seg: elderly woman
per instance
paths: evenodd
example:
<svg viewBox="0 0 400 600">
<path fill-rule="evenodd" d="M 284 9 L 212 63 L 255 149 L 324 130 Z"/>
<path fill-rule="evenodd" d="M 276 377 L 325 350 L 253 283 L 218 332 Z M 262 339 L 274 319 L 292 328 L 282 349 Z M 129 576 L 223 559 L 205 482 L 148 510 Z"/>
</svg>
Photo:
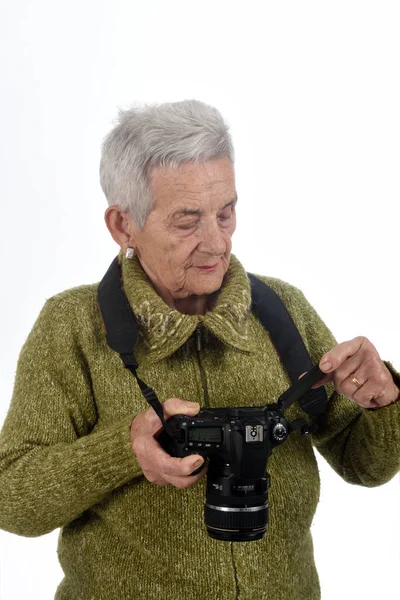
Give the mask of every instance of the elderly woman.
<svg viewBox="0 0 400 600">
<path fill-rule="evenodd" d="M 312 361 L 328 374 L 313 387 L 327 386 L 328 406 L 314 435 L 302 436 L 297 432 L 271 454 L 267 468 L 271 476 L 269 528 L 263 539 L 246 543 L 212 540 L 204 526 L 205 470 L 191 474 L 204 460 L 198 453 L 181 458 L 170 456 L 156 440 L 162 423 L 144 398 L 137 381 L 107 343 L 97 295 L 98 284 L 84 285 L 59 293 L 46 302 L 20 354 L 12 400 L 0 437 L 0 527 L 21 536 L 40 536 L 60 527 L 58 556 L 65 575 L 56 592 L 56 600 L 129 600 L 137 598 L 187 600 L 319 600 L 320 586 L 314 562 L 310 527 L 319 499 L 320 483 L 313 445 L 347 483 L 373 487 L 386 483 L 400 470 L 400 377 L 390 363 L 382 361 L 372 343 L 363 336 L 339 344 L 299 289 L 277 278 L 259 277 L 281 298 L 301 335 Z M 118 246 L 122 285 L 137 324 L 139 337 L 135 350 L 139 378 L 152 388 L 163 403 L 165 419 L 177 414 L 196 415 L 202 407 L 261 406 L 274 401 L 292 385 L 267 330 L 251 310 L 251 288 L 248 275 L 231 250 L 237 200 L 232 143 L 226 125 L 217 110 L 194 100 L 121 111 L 119 122 L 104 140 L 100 170 L 101 184 L 109 205 L 105 215 L 106 225 Z M 296 401 L 286 412 L 289 419 L 305 415 Z"/>
</svg>

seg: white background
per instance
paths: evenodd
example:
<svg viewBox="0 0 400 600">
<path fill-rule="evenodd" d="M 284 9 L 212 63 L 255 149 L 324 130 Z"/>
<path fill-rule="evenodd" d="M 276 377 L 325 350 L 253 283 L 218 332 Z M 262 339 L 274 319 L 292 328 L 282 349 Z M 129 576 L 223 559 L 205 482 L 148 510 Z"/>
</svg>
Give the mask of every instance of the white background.
<svg viewBox="0 0 400 600">
<path fill-rule="evenodd" d="M 161 102 L 194 98 L 216 105 L 230 125 L 236 152 L 237 189 L 239 194 L 238 223 L 233 250 L 248 271 L 279 277 L 299 287 L 340 342 L 363 334 L 373 342 L 381 357 L 400 369 L 398 279 L 400 92 L 400 10 L 398 0 L 275 1 L 170 1 L 86 0 L 53 1 L 3 0 L 0 8 L 1 80 L 1 164 L 0 425 L 4 420 L 11 397 L 18 353 L 46 299 L 71 286 L 99 281 L 118 251 L 102 220 L 107 205 L 99 184 L 98 173 L 101 140 L 112 126 L 119 106 L 125 108 L 134 102 Z M 380 488 L 368 489 L 345 484 L 318 454 L 322 480 L 321 499 L 312 528 L 323 600 L 384 597 L 389 600 L 399 598 L 399 476 Z M 56 554 L 58 530 L 42 537 L 30 539 L 0 532 L 0 600 L 51 600 L 62 577 Z"/>
</svg>

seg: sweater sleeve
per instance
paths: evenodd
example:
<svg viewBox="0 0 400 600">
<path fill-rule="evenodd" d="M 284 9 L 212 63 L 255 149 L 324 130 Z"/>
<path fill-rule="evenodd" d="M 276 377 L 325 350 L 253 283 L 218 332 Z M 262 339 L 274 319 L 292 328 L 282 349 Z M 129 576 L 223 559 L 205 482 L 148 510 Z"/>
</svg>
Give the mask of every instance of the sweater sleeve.
<svg viewBox="0 0 400 600">
<path fill-rule="evenodd" d="M 45 534 L 75 519 L 87 509 L 105 499 L 108 494 L 141 473 L 130 439 L 130 425 L 135 415 L 127 417 L 100 431 L 92 430 L 96 424 L 97 414 L 89 370 L 76 331 L 78 327 L 73 303 L 61 302 L 56 295 L 46 302 L 20 353 L 11 403 L 0 434 L 0 528 L 15 534 L 31 537 Z"/>
<path fill-rule="evenodd" d="M 389 406 L 374 410 L 365 409 L 352 400 L 336 392 L 332 382 L 325 386 L 329 400 L 328 409 L 319 420 L 319 429 L 313 436 L 313 443 L 320 453 L 340 476 L 348 483 L 370 487 L 378 486 L 387 483 L 400 471 L 400 400 Z M 324 354 L 333 348 L 338 343 L 331 332 L 300 290 L 291 286 L 290 300 L 288 296 L 288 307 L 305 342 L 314 363 L 318 363 Z M 396 385 L 400 388 L 400 375 L 389 361 L 383 361 L 390 372 Z"/>
</svg>

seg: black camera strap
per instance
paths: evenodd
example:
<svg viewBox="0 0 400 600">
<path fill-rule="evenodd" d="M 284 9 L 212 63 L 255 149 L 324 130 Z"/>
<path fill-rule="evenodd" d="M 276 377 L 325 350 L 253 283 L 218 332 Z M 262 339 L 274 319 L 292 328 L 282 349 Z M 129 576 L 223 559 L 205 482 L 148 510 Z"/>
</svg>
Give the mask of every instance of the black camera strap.
<svg viewBox="0 0 400 600">
<path fill-rule="evenodd" d="M 119 354 L 126 368 L 130 370 L 137 380 L 143 395 L 148 403 L 152 406 L 165 428 L 166 425 L 162 406 L 153 389 L 140 379 L 137 374 L 138 364 L 133 352 L 138 340 L 137 328 L 133 314 L 123 288 L 118 255 L 113 261 L 98 287 L 98 301 L 105 328 L 107 342 L 111 349 Z M 297 382 L 299 375 L 312 368 L 313 364 L 299 332 L 290 314 L 280 297 L 267 285 L 252 274 L 248 274 L 251 283 L 252 301 L 252 308 L 259 318 L 264 327 L 270 334 L 272 340 L 293 384 Z M 314 390 L 310 389 L 299 401 L 302 408 L 306 413 L 315 416 L 322 414 L 326 410 L 328 401 L 325 388 L 322 386 Z"/>
<path fill-rule="evenodd" d="M 98 301 L 105 328 L 107 342 L 110 348 L 120 354 L 125 367 L 130 370 L 136 379 L 144 397 L 153 408 L 160 419 L 165 429 L 166 425 L 162 406 L 153 389 L 140 379 L 136 372 L 138 364 L 133 352 L 138 340 L 137 328 L 132 311 L 122 286 L 118 256 L 113 261 L 98 287 Z"/>
<path fill-rule="evenodd" d="M 302 338 L 287 308 L 277 293 L 253 274 L 247 273 L 251 284 L 252 309 L 258 316 L 265 329 L 269 332 L 272 341 L 293 384 L 297 382 L 300 375 L 311 369 L 314 365 Z M 309 389 L 299 401 L 303 411 L 313 416 L 317 416 L 324 413 L 327 408 L 328 400 L 325 388 L 322 386 L 316 389 Z"/>
</svg>

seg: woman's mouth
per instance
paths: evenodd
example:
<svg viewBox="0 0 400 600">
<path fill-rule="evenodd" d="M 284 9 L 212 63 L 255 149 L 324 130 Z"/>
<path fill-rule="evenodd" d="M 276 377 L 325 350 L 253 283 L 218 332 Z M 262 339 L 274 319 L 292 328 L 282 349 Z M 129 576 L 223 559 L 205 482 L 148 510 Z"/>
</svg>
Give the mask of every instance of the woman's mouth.
<svg viewBox="0 0 400 600">
<path fill-rule="evenodd" d="M 218 266 L 218 263 L 217 263 L 213 265 L 204 265 L 196 267 L 198 268 L 202 271 L 206 272 L 210 272 L 216 270 Z"/>
</svg>

